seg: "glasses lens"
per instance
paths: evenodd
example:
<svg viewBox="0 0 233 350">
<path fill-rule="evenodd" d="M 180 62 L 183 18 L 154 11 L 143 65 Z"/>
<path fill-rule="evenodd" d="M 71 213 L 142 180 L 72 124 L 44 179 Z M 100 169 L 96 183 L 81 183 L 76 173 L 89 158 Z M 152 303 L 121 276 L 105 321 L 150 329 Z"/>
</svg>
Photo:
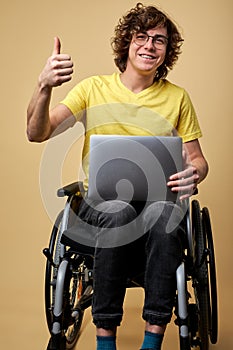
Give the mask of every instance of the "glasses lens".
<svg viewBox="0 0 233 350">
<path fill-rule="evenodd" d="M 148 39 L 148 35 L 144 34 L 136 34 L 135 39 L 135 43 L 140 46 L 146 45 L 144 44 L 146 43 Z"/>
<path fill-rule="evenodd" d="M 154 41 L 155 45 L 160 46 L 166 46 L 167 44 L 167 38 L 163 36 L 157 35 L 159 36 L 155 36 Z"/>
</svg>

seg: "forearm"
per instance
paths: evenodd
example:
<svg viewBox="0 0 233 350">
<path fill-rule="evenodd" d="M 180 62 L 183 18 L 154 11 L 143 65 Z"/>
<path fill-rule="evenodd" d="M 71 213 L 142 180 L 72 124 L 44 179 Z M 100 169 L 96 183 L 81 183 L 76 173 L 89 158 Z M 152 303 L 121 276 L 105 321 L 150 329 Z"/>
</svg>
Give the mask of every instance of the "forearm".
<svg viewBox="0 0 233 350">
<path fill-rule="evenodd" d="M 48 87 L 44 87 L 39 83 L 33 95 L 28 107 L 27 112 L 27 136 L 30 141 L 41 142 L 49 138 L 51 131 L 51 123 L 49 117 L 49 108 L 52 88 Z"/>
</svg>

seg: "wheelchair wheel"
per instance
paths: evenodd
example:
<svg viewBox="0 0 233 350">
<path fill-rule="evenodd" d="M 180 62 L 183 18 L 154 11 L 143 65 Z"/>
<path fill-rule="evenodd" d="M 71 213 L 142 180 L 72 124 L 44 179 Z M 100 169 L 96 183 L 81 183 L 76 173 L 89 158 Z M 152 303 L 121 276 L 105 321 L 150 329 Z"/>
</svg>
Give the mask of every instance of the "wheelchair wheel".
<svg viewBox="0 0 233 350">
<path fill-rule="evenodd" d="M 92 284 L 88 284 L 87 279 L 87 275 L 88 269 L 85 263 L 85 257 L 80 256 L 72 252 L 67 252 L 65 257 L 62 260 L 58 268 L 57 275 L 56 292 L 55 290 L 53 310 L 51 317 L 51 330 L 50 332 L 51 336 L 46 350 L 63 350 L 72 349 L 75 345 L 79 337 L 85 309 L 87 302 L 92 292 Z"/>
<path fill-rule="evenodd" d="M 192 203 L 192 228 L 194 236 L 194 269 L 193 284 L 196 301 L 197 305 L 198 313 L 198 331 L 200 339 L 200 350 L 209 350 L 209 329 L 210 307 L 209 283 L 208 278 L 207 254 L 206 239 L 204 229 L 203 231 L 202 219 L 199 202 L 195 200 Z"/>
<path fill-rule="evenodd" d="M 76 343 L 80 334 L 80 329 L 82 324 L 84 313 L 79 304 L 79 300 L 83 295 L 84 290 L 86 289 L 86 285 L 84 277 L 84 272 L 83 270 L 84 266 L 79 259 L 79 257 L 77 257 L 75 265 L 78 267 L 70 266 L 67 272 L 64 286 L 63 299 L 63 312 L 62 323 L 61 327 L 66 339 L 66 349 L 72 349 Z"/>
<path fill-rule="evenodd" d="M 47 255 L 49 254 L 50 259 L 47 258 L 45 274 L 45 310 L 47 323 L 49 331 L 51 332 L 52 324 L 52 314 L 54 302 L 57 272 L 57 267 L 56 267 L 59 263 L 59 256 L 60 236 L 59 232 L 62 219 L 63 215 L 63 211 L 61 211 L 57 217 L 52 230 Z"/>
<path fill-rule="evenodd" d="M 208 263 L 209 271 L 209 287 L 211 300 L 210 307 L 210 316 L 209 329 L 210 339 L 212 344 L 216 344 L 218 336 L 218 324 L 217 291 L 216 271 L 215 262 L 215 258 L 213 238 L 209 212 L 206 207 L 202 209 L 202 215 L 203 227 L 207 240 L 208 257 L 209 257 Z"/>
</svg>

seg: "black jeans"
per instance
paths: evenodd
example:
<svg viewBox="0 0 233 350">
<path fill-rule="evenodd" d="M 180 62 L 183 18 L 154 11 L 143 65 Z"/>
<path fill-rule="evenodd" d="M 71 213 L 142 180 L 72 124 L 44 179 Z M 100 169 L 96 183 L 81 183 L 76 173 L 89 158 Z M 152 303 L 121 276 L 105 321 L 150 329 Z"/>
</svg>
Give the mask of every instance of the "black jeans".
<svg viewBox="0 0 233 350">
<path fill-rule="evenodd" d="M 154 325 L 164 325 L 170 322 L 176 290 L 176 270 L 182 260 L 184 231 L 182 226 L 184 214 L 180 206 L 171 202 L 135 203 L 130 204 L 117 200 L 98 203 L 83 201 L 80 208 L 79 216 L 81 220 L 89 224 L 93 231 L 95 245 L 94 268 L 94 289 L 92 311 L 94 324 L 99 328 L 111 329 L 120 325 L 123 314 L 123 305 L 126 288 L 127 279 L 139 273 L 144 272 L 144 280 L 145 298 L 143 310 L 143 319 Z"/>
</svg>

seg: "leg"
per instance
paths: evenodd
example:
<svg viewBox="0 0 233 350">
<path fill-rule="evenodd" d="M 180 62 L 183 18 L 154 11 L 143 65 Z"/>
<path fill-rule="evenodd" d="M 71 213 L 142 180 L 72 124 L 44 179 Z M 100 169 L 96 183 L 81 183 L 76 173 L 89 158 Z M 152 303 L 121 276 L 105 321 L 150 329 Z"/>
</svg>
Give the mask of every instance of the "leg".
<svg viewBox="0 0 233 350">
<path fill-rule="evenodd" d="M 145 302 L 143 312 L 143 317 L 146 322 L 146 333 L 163 334 L 167 324 L 171 318 L 176 289 L 176 270 L 181 262 L 183 253 L 182 244 L 182 238 L 184 233 L 182 228 L 183 212 L 179 206 L 169 202 L 157 202 L 148 206 L 143 215 L 143 221 L 146 233 L 146 254 L 147 258 L 145 274 Z M 141 349 L 146 348 L 144 344 Z M 160 349 L 160 346 L 154 349 Z"/>
<path fill-rule="evenodd" d="M 124 202 L 116 201 L 110 201 L 99 204 L 95 209 L 99 211 L 98 220 L 98 225 L 101 229 L 98 234 L 95 253 L 94 266 L 94 292 L 92 313 L 94 322 L 98 329 L 112 330 L 119 326 L 122 318 L 123 310 L 122 310 L 126 287 L 127 277 L 128 255 L 127 253 L 132 243 L 124 244 L 130 231 L 135 230 L 134 220 L 136 217 L 136 213 L 132 206 Z"/>
<path fill-rule="evenodd" d="M 88 208 L 85 214 L 83 208 L 81 215 L 83 220 L 93 224 L 96 228 L 96 244 L 94 264 L 94 290 L 92 311 L 93 317 L 93 321 L 96 325 L 98 342 L 103 342 L 103 337 L 108 337 L 111 342 L 116 335 L 116 330 L 121 321 L 123 312 L 123 302 L 126 288 L 127 276 L 128 256 L 127 252 L 132 244 L 127 242 L 132 240 L 132 233 L 136 231 L 134 220 L 137 216 L 136 212 L 132 206 L 124 202 L 118 201 L 110 201 L 97 204 L 93 209 L 93 204 Z M 104 338 L 104 343 L 107 341 Z"/>
</svg>

